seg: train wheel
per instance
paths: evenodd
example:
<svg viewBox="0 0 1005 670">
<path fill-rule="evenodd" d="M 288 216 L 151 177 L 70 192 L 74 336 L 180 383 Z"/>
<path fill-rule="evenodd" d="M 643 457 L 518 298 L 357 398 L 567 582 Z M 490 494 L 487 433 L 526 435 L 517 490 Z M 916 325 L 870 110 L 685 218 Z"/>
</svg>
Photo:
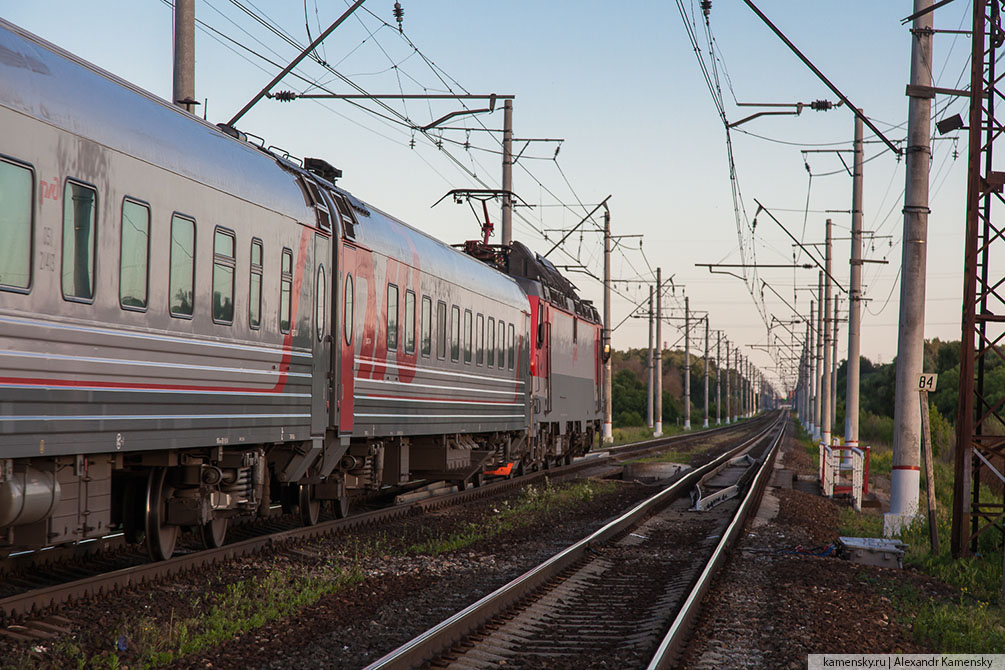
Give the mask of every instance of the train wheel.
<svg viewBox="0 0 1005 670">
<path fill-rule="evenodd" d="M 200 530 L 203 544 L 207 548 L 217 548 L 223 546 L 228 527 L 228 517 L 214 519 L 201 526 Z"/>
<path fill-rule="evenodd" d="M 179 533 L 179 527 L 166 524 L 166 502 L 174 489 L 166 483 L 167 468 L 152 468 L 148 479 L 145 512 L 145 518 L 146 543 L 150 556 L 155 560 L 166 560 L 173 554 Z"/>
<path fill-rule="evenodd" d="M 336 518 L 342 519 L 347 517 L 349 513 L 350 502 L 348 494 L 344 494 L 340 497 L 332 501 L 333 508 Z"/>
<path fill-rule="evenodd" d="M 482 472 L 478 472 L 472 476 L 471 481 L 471 485 L 476 488 L 482 486 L 484 482 L 484 476 Z"/>
<path fill-rule="evenodd" d="M 312 526 L 317 523 L 320 513 L 321 501 L 314 496 L 314 485 L 301 485 L 299 492 L 299 503 L 300 517 L 304 526 Z"/>
</svg>

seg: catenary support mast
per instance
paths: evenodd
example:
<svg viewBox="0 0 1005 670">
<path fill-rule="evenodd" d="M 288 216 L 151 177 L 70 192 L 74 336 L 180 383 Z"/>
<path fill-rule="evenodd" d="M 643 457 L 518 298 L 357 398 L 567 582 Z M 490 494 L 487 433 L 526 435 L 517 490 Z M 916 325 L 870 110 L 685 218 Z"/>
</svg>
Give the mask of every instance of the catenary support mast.
<svg viewBox="0 0 1005 670">
<path fill-rule="evenodd" d="M 924 331 L 929 201 L 929 182 L 931 151 L 931 96 L 919 92 L 910 96 L 907 136 L 906 173 L 898 343 L 894 416 L 894 439 L 889 513 L 884 516 L 884 535 L 891 536 L 897 533 L 916 516 L 918 506 L 920 477 L 920 406 L 916 389 L 923 366 Z M 911 87 L 930 87 L 932 83 L 933 12 L 928 12 L 915 18 L 912 29 Z M 930 7 L 933 0 L 914 0 L 915 13 Z"/>
</svg>

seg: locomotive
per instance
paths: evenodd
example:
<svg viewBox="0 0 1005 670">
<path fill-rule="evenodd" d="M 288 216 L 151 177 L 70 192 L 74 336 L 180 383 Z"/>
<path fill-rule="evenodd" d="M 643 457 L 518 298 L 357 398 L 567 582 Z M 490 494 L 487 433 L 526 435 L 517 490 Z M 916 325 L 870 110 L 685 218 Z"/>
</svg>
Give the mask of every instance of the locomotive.
<svg viewBox="0 0 1005 670">
<path fill-rule="evenodd" d="M 197 530 L 206 546 L 220 546 L 231 522 L 270 514 L 277 505 L 313 525 L 324 502 L 344 517 L 351 496 L 424 481 L 446 480 L 464 486 L 568 460 L 590 448 L 602 417 L 601 323 L 597 312 L 549 262 L 522 245 L 450 247 L 335 186 L 340 172 L 322 159 L 296 159 L 265 148 L 233 128 L 210 124 L 0 19 L 0 426 L 0 556 L 123 533 L 128 542 L 144 542 L 154 559 L 170 558 L 182 530 Z"/>
</svg>

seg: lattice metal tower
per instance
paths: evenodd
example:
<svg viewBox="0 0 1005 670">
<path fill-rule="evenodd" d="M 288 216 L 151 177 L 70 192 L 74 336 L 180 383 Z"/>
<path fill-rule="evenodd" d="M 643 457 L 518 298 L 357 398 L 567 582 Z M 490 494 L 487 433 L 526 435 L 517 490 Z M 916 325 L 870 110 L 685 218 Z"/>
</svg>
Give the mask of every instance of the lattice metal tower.
<svg viewBox="0 0 1005 670">
<path fill-rule="evenodd" d="M 991 397 L 985 392 L 987 375 L 997 363 L 1005 363 L 1005 352 L 1000 345 L 1005 333 L 1005 221 L 1003 214 L 1005 172 L 994 171 L 993 148 L 1005 129 L 995 111 L 1004 91 L 996 73 L 996 59 L 1005 41 L 1001 20 L 1001 0 L 973 0 L 973 13 L 968 176 L 961 358 L 952 535 L 951 545 L 953 556 L 965 556 L 975 549 L 978 536 L 995 527 L 1002 531 L 1000 520 L 1004 505 L 981 500 L 982 477 L 1000 477 L 1005 447 L 1005 397 Z"/>
</svg>

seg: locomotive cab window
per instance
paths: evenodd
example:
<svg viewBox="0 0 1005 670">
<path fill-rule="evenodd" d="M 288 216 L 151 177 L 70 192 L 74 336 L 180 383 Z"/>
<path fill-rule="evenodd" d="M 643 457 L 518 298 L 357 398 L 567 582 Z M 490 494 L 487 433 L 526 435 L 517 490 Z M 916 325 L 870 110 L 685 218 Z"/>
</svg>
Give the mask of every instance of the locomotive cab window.
<svg viewBox="0 0 1005 670">
<path fill-rule="evenodd" d="M 292 251 L 288 248 L 282 249 L 280 293 L 280 328 L 281 332 L 286 333 L 290 331 L 291 325 L 291 298 L 293 278 L 293 260 Z"/>
<path fill-rule="evenodd" d="M 421 352 L 423 356 L 427 357 L 431 355 L 432 331 L 431 297 L 423 296 L 422 300 L 421 317 Z"/>
<path fill-rule="evenodd" d="M 540 300 L 538 303 L 537 322 L 537 328 L 536 339 L 538 349 L 543 345 L 545 337 L 544 333 L 545 331 L 545 321 L 544 304 Z"/>
<path fill-rule="evenodd" d="M 407 289 L 405 299 L 404 330 L 404 351 L 409 354 L 414 354 L 415 350 L 415 293 Z"/>
<path fill-rule="evenodd" d="M 436 335 L 437 341 L 437 355 L 439 359 L 444 359 L 446 354 L 447 321 L 446 308 L 446 304 L 442 301 L 438 301 L 437 306 L 437 331 Z"/>
<path fill-rule="evenodd" d="M 236 262 L 235 257 L 236 240 L 233 232 L 223 228 L 217 227 L 214 234 L 213 286 L 212 307 L 213 322 L 230 325 L 233 321 L 234 309 L 234 283 Z"/>
<path fill-rule="evenodd" d="M 451 307 L 451 361 L 458 361 L 460 356 L 460 308 L 455 305 Z"/>
<path fill-rule="evenodd" d="M 67 180 L 64 192 L 64 203 L 62 249 L 62 294 L 65 299 L 90 303 L 94 297 L 94 285 L 96 234 L 96 193 L 93 188 Z"/>
<path fill-rule="evenodd" d="M 251 247 L 249 293 L 249 327 L 257 330 L 261 324 L 261 311 L 263 263 L 263 245 L 261 240 L 253 239 Z"/>
<path fill-rule="evenodd" d="M 343 316 L 344 326 L 344 335 L 347 346 L 352 344 L 353 332 L 354 315 L 353 311 L 354 307 L 354 282 L 351 274 L 347 274 L 345 279 Z"/>
<path fill-rule="evenodd" d="M 325 307 L 326 297 L 326 276 L 324 266 L 319 264 L 318 268 L 316 289 L 315 293 L 316 299 L 316 312 L 315 316 L 316 330 L 316 335 L 319 342 L 323 339 L 325 331 L 326 311 Z"/>
<path fill-rule="evenodd" d="M 28 290 L 31 278 L 32 234 L 33 174 L 29 168 L 0 160 L 0 287 L 15 290 Z"/>
<path fill-rule="evenodd" d="M 393 284 L 389 284 L 387 290 L 386 340 L 387 350 L 396 350 L 398 346 L 398 287 Z"/>
<path fill-rule="evenodd" d="M 175 214 L 172 218 L 169 283 L 169 311 L 172 316 L 183 318 L 191 318 L 193 314 L 194 302 L 195 254 L 196 248 L 195 221 Z"/>
<path fill-rule="evenodd" d="M 122 210 L 120 238 L 120 304 L 123 309 L 142 311 L 147 308 L 150 211 L 146 204 L 127 199 L 123 201 Z"/>
</svg>

